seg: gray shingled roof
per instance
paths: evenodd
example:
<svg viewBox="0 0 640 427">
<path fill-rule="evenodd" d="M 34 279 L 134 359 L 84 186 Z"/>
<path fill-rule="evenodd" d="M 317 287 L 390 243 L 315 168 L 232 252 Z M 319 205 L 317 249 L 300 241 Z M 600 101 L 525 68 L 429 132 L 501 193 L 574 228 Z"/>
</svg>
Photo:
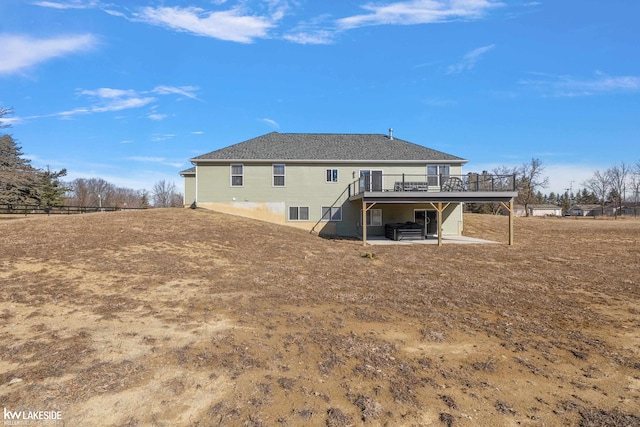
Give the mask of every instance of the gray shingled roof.
<svg viewBox="0 0 640 427">
<path fill-rule="evenodd" d="M 190 159 L 196 163 L 200 160 L 303 160 L 382 161 L 413 161 L 417 160 L 438 161 L 453 161 L 466 162 L 464 159 L 396 138 L 390 139 L 387 135 L 379 134 L 325 134 L 283 133 L 273 132 Z"/>
<path fill-rule="evenodd" d="M 179 173 L 179 174 L 184 176 L 185 175 L 195 175 L 196 171 L 196 169 L 195 167 L 191 167 L 191 168 L 184 170 L 180 172 Z"/>
</svg>

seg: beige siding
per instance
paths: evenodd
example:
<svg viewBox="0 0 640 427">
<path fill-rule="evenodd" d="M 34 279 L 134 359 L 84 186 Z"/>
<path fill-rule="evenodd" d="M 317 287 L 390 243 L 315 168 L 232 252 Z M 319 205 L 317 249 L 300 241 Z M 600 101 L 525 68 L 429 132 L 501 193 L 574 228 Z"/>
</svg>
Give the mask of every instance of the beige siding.
<svg viewBox="0 0 640 427">
<path fill-rule="evenodd" d="M 349 202 L 348 186 L 358 179 L 361 170 L 381 170 L 384 175 L 398 175 L 385 177 L 384 188 L 393 189 L 395 182 L 401 182 L 403 172 L 407 181 L 425 181 L 426 163 L 406 164 L 402 163 L 394 164 L 377 163 L 367 164 L 330 164 L 306 163 L 285 164 L 285 187 L 273 187 L 273 162 L 264 163 L 244 163 L 243 187 L 231 187 L 231 163 L 221 164 L 198 164 L 197 195 L 198 206 L 255 218 L 314 230 L 320 233 L 355 236 L 360 234 L 361 226 L 361 202 Z M 383 211 L 383 222 L 413 221 L 413 205 L 378 205 Z M 459 234 L 461 226 L 461 206 L 452 204 L 444 214 L 444 234 Z M 322 207 L 342 207 L 343 221 L 335 222 L 321 221 Z M 290 221 L 288 217 L 289 207 L 309 207 L 309 221 Z M 326 182 L 326 169 L 338 169 L 338 182 Z M 368 227 L 368 233 L 372 235 L 384 234 L 384 227 Z M 461 166 L 451 166 L 450 175 L 461 175 Z M 278 208 L 274 208 L 274 203 L 279 203 Z"/>
<path fill-rule="evenodd" d="M 186 175 L 188 176 L 184 176 L 184 205 L 187 206 L 191 205 L 196 199 L 196 180 L 195 176 Z"/>
</svg>

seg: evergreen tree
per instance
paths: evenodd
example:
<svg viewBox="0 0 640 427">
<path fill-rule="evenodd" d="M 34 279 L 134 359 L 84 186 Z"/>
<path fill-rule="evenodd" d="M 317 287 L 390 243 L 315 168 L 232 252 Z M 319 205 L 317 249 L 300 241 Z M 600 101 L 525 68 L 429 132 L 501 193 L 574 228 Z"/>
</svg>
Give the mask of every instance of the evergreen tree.
<svg viewBox="0 0 640 427">
<path fill-rule="evenodd" d="M 66 169 L 55 173 L 49 169 L 42 171 L 31 166 L 30 160 L 24 158 L 21 149 L 10 134 L 0 134 L 0 204 L 17 205 L 25 204 L 46 205 L 59 205 L 63 199 L 63 195 L 66 190 L 61 184 L 59 178 L 66 175 Z M 12 112 L 12 110 L 0 108 L 0 119 Z M 0 120 L 0 128 L 10 127 Z"/>
<path fill-rule="evenodd" d="M 21 149 L 10 135 L 6 134 L 0 137 L 0 204 L 37 204 L 39 200 L 36 189 L 38 185 L 39 175 L 38 170 L 32 167 L 29 160 L 22 157 Z"/>
<path fill-rule="evenodd" d="M 67 170 L 63 169 L 57 172 L 51 171 L 49 167 L 44 171 L 40 172 L 39 198 L 41 204 L 48 206 L 59 206 L 63 204 L 65 195 L 70 189 L 62 184 L 59 178 L 66 176 Z"/>
</svg>

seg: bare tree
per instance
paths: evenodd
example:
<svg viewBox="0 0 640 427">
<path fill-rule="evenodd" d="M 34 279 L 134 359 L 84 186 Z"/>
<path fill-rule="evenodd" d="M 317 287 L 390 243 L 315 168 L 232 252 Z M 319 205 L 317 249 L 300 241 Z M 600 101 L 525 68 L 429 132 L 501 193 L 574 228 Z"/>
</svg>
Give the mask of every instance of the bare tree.
<svg viewBox="0 0 640 427">
<path fill-rule="evenodd" d="M 518 168 L 510 166 L 500 166 L 492 169 L 491 173 L 501 181 L 501 187 L 503 186 L 502 184 L 509 182 L 510 186 L 507 190 L 512 191 L 513 189 L 513 179 L 509 179 L 509 177 L 514 177 L 518 175 Z M 490 212 L 495 215 L 501 214 L 503 209 L 502 205 L 499 203 L 490 203 L 489 206 Z"/>
<path fill-rule="evenodd" d="M 125 208 L 143 208 L 149 206 L 149 195 L 147 190 L 136 190 L 122 187 L 118 187 L 100 178 L 79 178 L 66 185 L 69 189 L 67 203 L 76 206 L 94 206 Z"/>
<path fill-rule="evenodd" d="M 640 193 L 640 159 L 635 165 L 633 169 L 630 174 L 630 181 L 631 189 L 633 194 L 634 208 L 634 216 L 637 216 L 637 211 Z"/>
<path fill-rule="evenodd" d="M 166 180 L 162 180 L 155 183 L 153 189 L 153 205 L 156 207 L 179 207 L 183 205 L 182 195 L 177 191 L 174 183 L 167 182 Z"/>
<path fill-rule="evenodd" d="M 599 202 L 601 207 L 601 211 L 603 215 L 606 201 L 610 188 L 610 179 L 607 173 L 596 170 L 593 175 L 594 176 L 582 184 L 595 195 Z"/>
<path fill-rule="evenodd" d="M 78 178 L 69 184 L 72 196 L 70 202 L 79 206 L 92 206 L 96 207 L 117 206 L 115 195 L 116 193 L 116 187 L 112 184 L 100 178 Z"/>
<path fill-rule="evenodd" d="M 114 191 L 114 195 L 116 206 L 123 208 L 141 208 L 148 207 L 148 196 L 146 190 L 135 190 L 128 188 L 121 187 L 117 187 Z"/>
<path fill-rule="evenodd" d="M 547 176 L 543 176 L 544 168 L 542 162 L 538 159 L 532 158 L 532 160 L 528 163 L 523 164 L 518 170 L 518 193 L 517 201 L 524 206 L 526 214 L 529 217 L 529 205 L 533 203 L 537 200 L 540 187 L 541 188 L 547 188 L 549 180 Z"/>
<path fill-rule="evenodd" d="M 617 207 L 616 212 L 622 208 L 622 203 L 626 195 L 626 187 L 628 178 L 631 172 L 631 167 L 623 162 L 618 165 L 613 166 L 606 171 L 609 178 L 613 201 L 616 202 Z"/>
</svg>

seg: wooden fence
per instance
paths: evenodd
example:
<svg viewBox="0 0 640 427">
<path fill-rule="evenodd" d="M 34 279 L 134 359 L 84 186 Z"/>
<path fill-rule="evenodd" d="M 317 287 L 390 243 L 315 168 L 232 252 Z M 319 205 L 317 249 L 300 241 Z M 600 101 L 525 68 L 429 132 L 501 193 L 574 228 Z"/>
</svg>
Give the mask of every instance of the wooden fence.
<svg viewBox="0 0 640 427">
<path fill-rule="evenodd" d="M 37 205 L 15 204 L 0 204 L 0 214 L 15 214 L 20 215 L 43 214 L 51 215 L 54 214 L 75 214 L 101 212 L 111 212 L 121 210 L 124 208 L 114 207 L 86 206 L 47 206 Z"/>
</svg>

